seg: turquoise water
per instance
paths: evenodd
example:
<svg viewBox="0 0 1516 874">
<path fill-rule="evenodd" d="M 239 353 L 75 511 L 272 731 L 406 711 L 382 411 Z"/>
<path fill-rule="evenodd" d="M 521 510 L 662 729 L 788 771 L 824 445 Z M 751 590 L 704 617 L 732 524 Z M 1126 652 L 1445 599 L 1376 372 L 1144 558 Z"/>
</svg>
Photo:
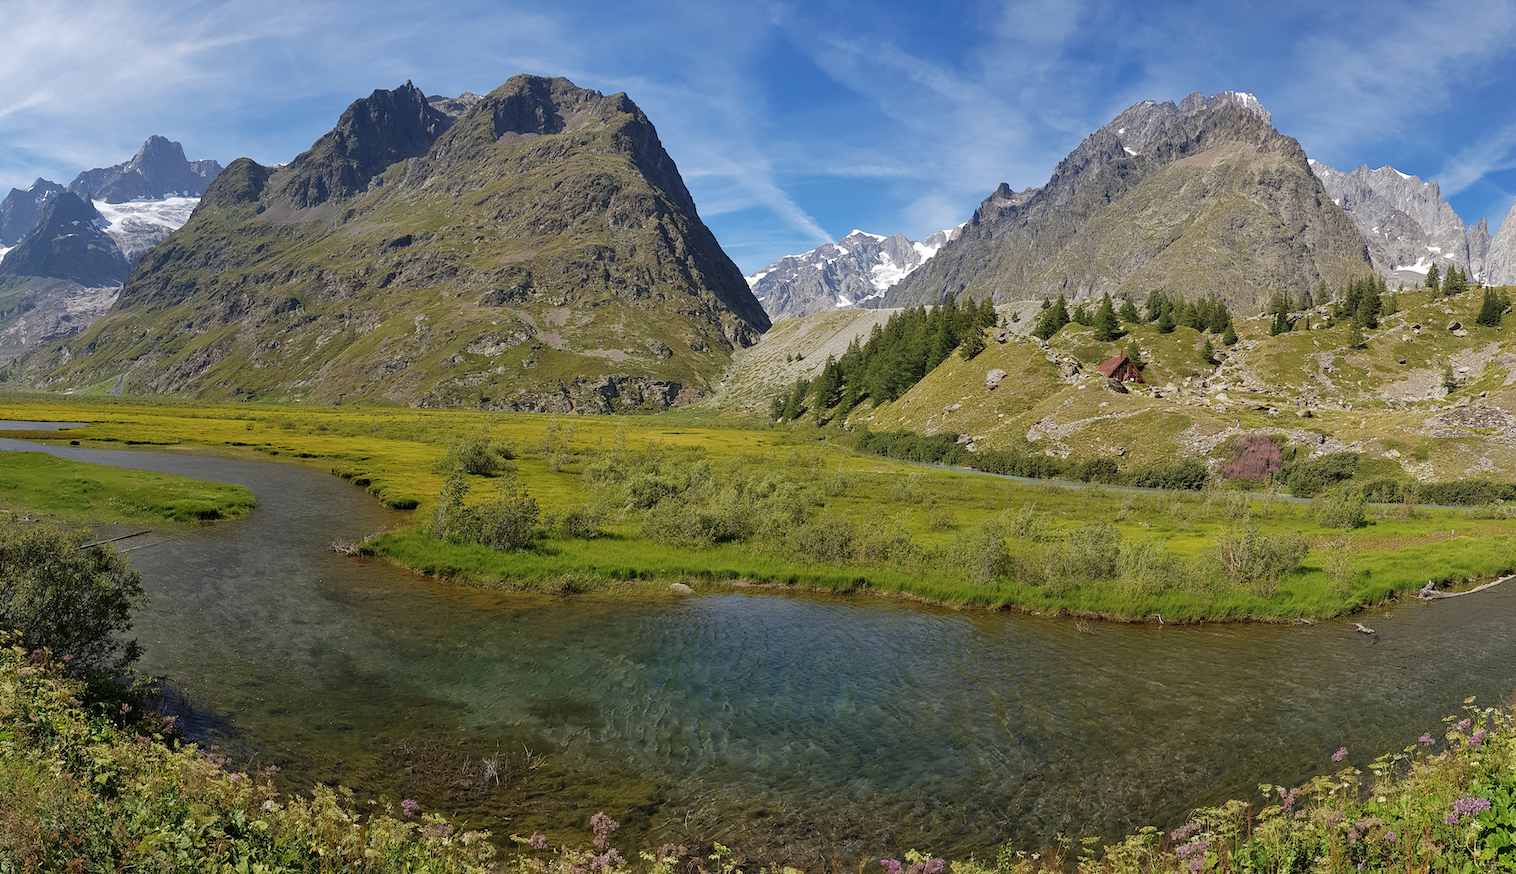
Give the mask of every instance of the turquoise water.
<svg viewBox="0 0 1516 874">
<path fill-rule="evenodd" d="M 316 779 L 345 782 L 457 812 L 502 835 L 564 820 L 581 829 L 598 803 L 624 822 L 628 849 L 668 837 L 720 839 L 797 864 L 930 847 L 940 853 L 984 852 L 1006 838 L 1034 848 L 1058 834 L 1116 836 L 1144 824 L 1177 825 L 1191 804 L 1259 797 L 1257 783 L 1295 783 L 1332 766 L 1328 755 L 1345 744 L 1356 765 L 1410 743 L 1473 695 L 1493 704 L 1516 685 L 1516 587 L 1432 604 L 1409 603 L 1362 618 L 1380 632 L 1373 638 L 1352 632 L 1352 624 L 1168 626 L 1095 624 L 1085 633 L 1069 622 L 1014 615 L 942 610 L 883 600 L 726 593 L 651 604 L 512 596 L 446 586 L 380 561 L 346 558 L 326 549 L 334 539 L 353 540 L 405 520 L 341 479 L 299 465 L 47 446 L 67 457 L 244 484 L 257 494 L 260 506 L 245 520 L 129 540 L 152 599 L 133 630 L 146 647 L 145 670 L 168 677 L 192 707 L 191 731 L 245 758 L 281 764 L 291 789 Z M 494 744 L 517 757 L 515 783 L 491 788 L 419 774 L 409 750 L 430 744 L 463 751 L 473 765 Z M 545 766 L 531 773 L 519 754 L 528 748 Z M 0 449 L 37 447 L 0 439 Z"/>
</svg>

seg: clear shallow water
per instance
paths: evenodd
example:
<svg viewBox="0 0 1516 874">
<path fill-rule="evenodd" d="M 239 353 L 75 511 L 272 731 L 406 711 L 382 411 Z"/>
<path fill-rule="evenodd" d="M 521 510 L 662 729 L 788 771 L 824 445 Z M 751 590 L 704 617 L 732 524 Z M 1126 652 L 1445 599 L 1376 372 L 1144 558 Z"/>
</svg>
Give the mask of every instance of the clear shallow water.
<svg viewBox="0 0 1516 874">
<path fill-rule="evenodd" d="M 317 779 L 367 785 L 457 810 L 502 835 L 552 822 L 587 820 L 593 806 L 620 799 L 626 846 L 696 833 L 750 848 L 789 846 L 794 862 L 895 852 L 914 846 L 961 854 L 1011 838 L 1030 848 L 1058 834 L 1115 836 L 1144 824 L 1176 825 L 1190 805 L 1257 796 L 1258 782 L 1294 783 L 1331 766 L 1328 755 L 1345 744 L 1354 764 L 1408 744 L 1475 694 L 1488 704 L 1509 696 L 1516 681 L 1516 588 L 1360 617 L 1380 631 L 1376 640 L 1353 632 L 1350 621 L 1306 626 L 1223 625 L 1190 627 L 1096 625 L 1086 634 L 1068 622 L 1012 615 L 940 610 L 880 600 L 723 594 L 653 604 L 523 597 L 452 588 L 381 562 L 345 558 L 326 550 L 335 538 L 354 540 L 404 519 L 338 478 L 299 465 L 47 446 L 65 457 L 244 484 L 258 494 L 259 508 L 246 520 L 128 541 L 152 598 L 133 630 L 148 649 L 143 669 L 170 677 L 201 715 L 193 728 L 247 757 L 282 764 L 294 784 Z M 508 802 L 437 788 L 429 800 L 393 749 L 418 738 L 473 746 L 528 744 L 547 760 L 562 784 L 536 785 L 533 800 Z M 636 786 L 619 796 L 575 792 L 586 781 Z M 0 439 L 0 450 L 40 447 Z"/>
</svg>

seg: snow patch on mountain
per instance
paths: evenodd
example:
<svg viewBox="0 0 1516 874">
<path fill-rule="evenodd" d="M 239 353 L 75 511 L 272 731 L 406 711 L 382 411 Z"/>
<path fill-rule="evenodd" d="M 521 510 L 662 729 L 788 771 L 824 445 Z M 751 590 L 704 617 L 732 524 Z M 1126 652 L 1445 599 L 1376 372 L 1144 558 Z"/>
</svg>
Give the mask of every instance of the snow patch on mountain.
<svg viewBox="0 0 1516 874">
<path fill-rule="evenodd" d="M 198 197 L 175 196 L 159 200 L 136 200 L 119 203 L 111 203 L 101 200 L 92 202 L 107 224 L 103 229 L 117 244 L 130 263 L 135 264 L 141 255 L 186 223 L 200 201 Z"/>
<path fill-rule="evenodd" d="M 751 290 L 773 319 L 802 317 L 816 312 L 862 306 L 883 297 L 886 291 L 934 256 L 968 224 L 964 223 L 953 228 L 940 231 L 920 241 L 911 241 L 902 234 L 886 236 L 856 229 L 836 243 L 829 243 L 805 253 L 784 257 L 765 268 L 746 277 Z"/>
</svg>

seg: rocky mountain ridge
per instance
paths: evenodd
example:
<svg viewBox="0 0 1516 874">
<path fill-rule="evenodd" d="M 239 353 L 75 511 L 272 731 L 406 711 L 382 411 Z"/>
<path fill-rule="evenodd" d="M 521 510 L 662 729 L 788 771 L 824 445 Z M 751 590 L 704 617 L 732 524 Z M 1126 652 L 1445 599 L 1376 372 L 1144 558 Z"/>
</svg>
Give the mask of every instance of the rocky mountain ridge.
<svg viewBox="0 0 1516 874">
<path fill-rule="evenodd" d="M 110 314 L 78 339 L 40 351 L 27 362 L 26 381 L 47 388 L 106 383 L 139 390 L 217 397 L 309 398 L 321 402 L 366 399 L 429 406 L 596 412 L 667 406 L 704 395 L 735 349 L 753 343 L 770 322 L 742 277 L 699 218 L 693 200 L 647 118 L 625 94 L 603 95 L 563 80 L 520 75 L 484 97 L 428 98 L 410 83 L 354 101 L 331 131 L 286 166 L 264 167 L 246 158 L 235 161 L 210 185 L 190 222 L 143 258 Z"/>
<path fill-rule="evenodd" d="M 68 190 L 83 199 L 116 204 L 136 200 L 160 200 L 172 197 L 200 197 L 211 182 L 223 169 L 216 160 L 206 159 L 190 162 L 186 158 L 181 144 L 153 134 L 129 161 L 106 168 L 99 168 L 82 172 L 68 185 Z"/>
<path fill-rule="evenodd" d="M 1216 293 L 1236 309 L 1249 310 L 1280 288 L 1299 294 L 1323 279 L 1333 289 L 1372 270 L 1365 245 L 1349 218 L 1326 195 L 1297 142 L 1272 128 L 1270 115 L 1251 94 L 1223 92 L 1207 98 L 1196 92 L 1177 104 L 1148 101 L 1133 105 L 1088 138 L 1060 162 L 1046 185 L 1017 193 L 1003 185 L 984 200 L 960 236 L 889 292 L 882 304 L 897 307 L 934 302 L 951 293 L 1007 301 L 1063 295 L 1071 299 L 1131 294 L 1162 288 L 1191 297 Z"/>
<path fill-rule="evenodd" d="M 1426 182 L 1388 166 L 1375 170 L 1362 165 L 1347 173 L 1312 159 L 1309 165 L 1328 193 L 1355 223 L 1368 246 L 1371 260 L 1380 275 L 1410 283 L 1423 281 L 1434 262 L 1442 272 L 1452 264 L 1467 272 L 1472 282 L 1486 278 L 1487 270 L 1485 262 L 1492 240 L 1484 220 L 1469 228 L 1442 197 L 1437 181 Z"/>
<path fill-rule="evenodd" d="M 867 306 L 869 301 L 880 299 L 894 285 L 932 257 L 962 230 L 963 224 L 953 228 L 939 231 L 920 241 L 911 241 L 900 232 L 888 237 L 855 230 L 835 244 L 829 243 L 804 253 L 784 257 L 745 278 L 771 319 L 796 318 L 827 310 Z"/>
</svg>

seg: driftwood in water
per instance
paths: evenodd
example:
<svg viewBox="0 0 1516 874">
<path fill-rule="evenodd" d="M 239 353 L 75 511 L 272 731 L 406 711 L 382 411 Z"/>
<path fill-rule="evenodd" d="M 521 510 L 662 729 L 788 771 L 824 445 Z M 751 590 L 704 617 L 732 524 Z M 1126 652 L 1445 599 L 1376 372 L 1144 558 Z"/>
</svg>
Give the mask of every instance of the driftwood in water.
<svg viewBox="0 0 1516 874">
<path fill-rule="evenodd" d="M 1435 582 L 1429 581 L 1418 593 L 1418 598 L 1422 600 L 1432 600 L 1450 598 L 1476 593 L 1493 587 L 1510 579 L 1515 575 L 1507 575 L 1488 583 L 1463 592 L 1441 592 L 1435 590 Z"/>
<path fill-rule="evenodd" d="M 1355 622 L 1355 631 L 1366 634 L 1373 635 L 1377 633 L 1374 629 L 1368 627 L 1361 623 Z"/>
<path fill-rule="evenodd" d="M 79 547 L 81 550 L 101 546 L 107 544 L 116 542 L 149 533 L 149 529 L 117 537 L 85 544 Z"/>
</svg>

